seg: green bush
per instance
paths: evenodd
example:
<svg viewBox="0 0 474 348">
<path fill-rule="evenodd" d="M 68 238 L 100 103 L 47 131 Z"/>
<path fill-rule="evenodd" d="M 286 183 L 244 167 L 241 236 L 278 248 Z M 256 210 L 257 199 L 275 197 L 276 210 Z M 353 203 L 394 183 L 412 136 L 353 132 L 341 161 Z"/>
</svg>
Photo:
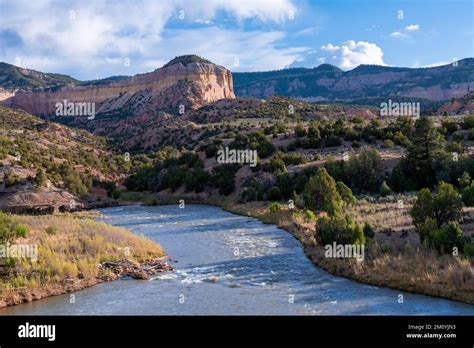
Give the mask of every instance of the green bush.
<svg viewBox="0 0 474 348">
<path fill-rule="evenodd" d="M 452 253 L 456 247 L 459 252 L 463 252 L 465 244 L 470 242 L 464 234 L 457 222 L 451 222 L 438 229 L 433 230 L 427 235 L 426 240 L 427 244 L 434 249 L 441 253 Z"/>
<path fill-rule="evenodd" d="M 279 175 L 287 172 L 287 170 L 286 166 L 284 162 L 280 157 L 276 156 L 273 156 L 270 161 L 263 166 L 263 171 L 274 173 L 275 175 Z"/>
<path fill-rule="evenodd" d="M 338 244 L 359 244 L 364 245 L 366 240 L 364 235 L 363 230 L 359 224 L 353 221 L 349 215 L 344 216 L 340 213 L 335 215 L 321 218 L 317 220 L 315 237 L 320 245 L 326 245 L 335 242 Z"/>
<path fill-rule="evenodd" d="M 272 201 L 279 201 L 281 198 L 281 193 L 279 188 L 277 187 L 272 187 L 267 193 L 267 200 Z"/>
<path fill-rule="evenodd" d="M 388 196 L 392 194 L 392 190 L 391 189 L 386 182 L 387 181 L 383 181 L 380 187 L 379 192 L 382 197 L 384 197 Z"/>
<path fill-rule="evenodd" d="M 0 244 L 4 244 L 11 243 L 17 238 L 26 237 L 28 230 L 25 226 L 16 222 L 11 216 L 4 213 L 0 211 Z"/>
<path fill-rule="evenodd" d="M 452 221 L 456 222 L 461 218 L 463 204 L 459 194 L 451 184 L 441 182 L 436 188 L 435 192 L 431 193 L 429 189 L 423 189 L 418 192 L 416 201 L 414 204 L 410 213 L 413 219 L 415 226 L 420 223 L 425 221 L 427 217 L 434 219 L 439 227 Z"/>
<path fill-rule="evenodd" d="M 334 214 L 341 211 L 343 202 L 339 193 L 338 193 L 335 180 L 329 175 L 325 168 L 320 168 L 315 175 L 310 178 L 306 184 L 303 195 L 305 206 L 311 210 L 316 211 L 320 210 L 328 212 L 330 214 Z"/>
<path fill-rule="evenodd" d="M 390 149 L 394 147 L 395 145 L 393 141 L 389 139 L 385 139 L 382 145 L 383 149 L 384 148 Z"/>
<path fill-rule="evenodd" d="M 116 188 L 112 191 L 111 196 L 114 199 L 119 199 L 122 193 L 122 190 Z"/>
<path fill-rule="evenodd" d="M 364 236 L 367 238 L 365 239 L 372 238 L 376 235 L 375 234 L 374 229 L 372 227 L 369 223 L 365 222 L 364 225 L 363 230 Z"/>
<path fill-rule="evenodd" d="M 474 128 L 474 115 L 468 115 L 470 116 L 465 116 L 462 124 L 462 128 L 465 129 L 470 129 Z"/>
<path fill-rule="evenodd" d="M 461 192 L 462 194 L 462 199 L 463 203 L 467 206 L 474 206 L 474 181 L 472 181 L 469 186 L 464 187 Z"/>
<path fill-rule="evenodd" d="M 418 222 L 416 226 L 416 230 L 419 235 L 420 240 L 422 243 L 426 240 L 428 235 L 433 231 L 437 230 L 438 228 L 437 222 L 434 218 L 426 217 L 424 221 L 420 222 Z"/>
<path fill-rule="evenodd" d="M 295 133 L 297 137 L 303 137 L 307 135 L 305 128 L 299 123 L 298 123 L 295 128 Z"/>
<path fill-rule="evenodd" d="M 423 189 L 418 192 L 416 200 L 410 212 L 416 229 L 420 236 L 422 243 L 430 233 L 434 226 L 438 229 L 452 222 L 458 222 L 462 215 L 463 202 L 459 194 L 451 184 L 441 182 L 433 193 L 428 189 Z"/>
<path fill-rule="evenodd" d="M 470 242 L 469 242 L 464 245 L 464 252 L 463 250 L 464 255 L 470 257 L 474 257 L 474 243 Z"/>
<path fill-rule="evenodd" d="M 316 221 L 316 217 L 314 213 L 310 210 L 305 210 L 304 213 L 304 217 L 305 221 Z"/>
<path fill-rule="evenodd" d="M 273 213 L 281 211 L 281 205 L 277 202 L 272 202 L 269 207 L 270 212 Z"/>
<path fill-rule="evenodd" d="M 36 175 L 34 179 L 35 182 L 38 187 L 42 187 L 45 185 L 46 181 L 46 176 L 43 170 L 41 168 L 37 170 Z"/>
<path fill-rule="evenodd" d="M 57 227 L 55 226 L 48 226 L 45 231 L 46 231 L 47 234 L 51 235 L 55 235 L 57 232 Z"/>
<path fill-rule="evenodd" d="M 471 183 L 471 178 L 469 174 L 470 173 L 464 172 L 463 173 L 458 179 L 459 185 L 461 189 L 468 187 Z"/>
<path fill-rule="evenodd" d="M 342 182 L 338 181 L 336 184 L 336 187 L 339 194 L 344 203 L 348 205 L 352 205 L 356 203 L 358 201 L 357 200 L 353 194 L 351 189 Z"/>
<path fill-rule="evenodd" d="M 229 195 L 234 191 L 235 187 L 235 175 L 239 167 L 233 164 L 221 164 L 213 168 L 211 180 L 214 186 L 219 189 L 219 193 L 222 195 Z"/>
</svg>

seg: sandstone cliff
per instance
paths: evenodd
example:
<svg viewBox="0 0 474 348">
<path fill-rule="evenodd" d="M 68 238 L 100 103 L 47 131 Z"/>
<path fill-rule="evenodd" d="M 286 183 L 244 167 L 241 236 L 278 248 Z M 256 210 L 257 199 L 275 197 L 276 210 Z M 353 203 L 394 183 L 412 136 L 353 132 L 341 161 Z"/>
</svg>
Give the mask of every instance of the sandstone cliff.
<svg viewBox="0 0 474 348">
<path fill-rule="evenodd" d="M 17 89 L 10 95 L 5 91 L 2 104 L 9 107 L 22 109 L 33 114 L 46 116 L 55 114 L 55 104 L 65 101 L 77 103 L 95 103 L 95 114 L 103 114 L 123 111 L 129 115 L 158 110 L 166 110 L 177 113 L 180 105 L 184 105 L 185 109 L 195 109 L 214 101 L 225 98 L 234 98 L 232 76 L 230 72 L 223 67 L 215 65 L 202 59 L 188 59 L 193 56 L 176 57 L 171 63 L 150 73 L 140 74 L 118 81 L 111 81 L 107 83 L 90 85 L 86 83 L 66 85 L 49 89 L 31 90 Z"/>
</svg>

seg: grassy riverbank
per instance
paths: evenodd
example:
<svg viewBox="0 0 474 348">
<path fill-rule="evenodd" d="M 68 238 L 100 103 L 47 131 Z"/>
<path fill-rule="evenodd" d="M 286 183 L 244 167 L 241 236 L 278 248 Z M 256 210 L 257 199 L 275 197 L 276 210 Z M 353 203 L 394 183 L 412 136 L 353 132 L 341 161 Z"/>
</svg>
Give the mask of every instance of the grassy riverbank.
<svg viewBox="0 0 474 348">
<path fill-rule="evenodd" d="M 366 246 L 365 257 L 363 262 L 352 259 L 325 258 L 324 253 L 324 247 L 317 244 L 314 236 L 315 222 L 306 220 L 301 211 L 284 209 L 278 212 L 270 212 L 267 202 L 238 203 L 231 199 L 222 200 L 212 196 L 206 197 L 195 195 L 180 195 L 179 197 L 171 195 L 149 195 L 141 193 L 139 198 L 146 204 L 178 204 L 179 199 L 184 199 L 186 204 L 197 203 L 219 206 L 230 212 L 242 215 L 254 217 L 265 223 L 274 224 L 290 233 L 301 242 L 306 254 L 314 264 L 333 274 L 359 281 L 364 283 L 470 303 L 474 305 L 474 271 L 472 259 L 457 257 L 448 254 L 440 255 L 435 251 L 426 248 L 413 236 L 415 232 L 411 231 L 405 239 L 398 237 L 386 237 L 381 230 L 376 232 L 376 237 Z M 380 218 L 380 212 L 375 208 L 379 203 L 369 203 L 361 200 L 351 211 L 356 219 L 370 219 L 373 224 Z M 405 213 L 401 212 L 396 213 L 406 215 L 409 207 L 405 207 Z M 368 210 L 373 211 L 369 215 Z M 129 198 L 134 195 L 130 193 Z"/>
<path fill-rule="evenodd" d="M 88 217 L 94 216 L 87 212 L 83 213 L 46 216 L 12 216 L 15 220 L 28 228 L 27 237 L 16 239 L 15 244 L 37 246 L 37 261 L 30 258 L 15 259 L 15 265 L 11 267 L 0 267 L 0 308 L 11 305 L 78 290 L 105 281 L 114 280 L 119 276 L 111 270 L 100 266 L 104 262 L 111 262 L 125 259 L 137 264 L 147 264 L 164 255 L 161 247 L 145 237 L 138 236 L 127 230 L 92 220 Z"/>
</svg>

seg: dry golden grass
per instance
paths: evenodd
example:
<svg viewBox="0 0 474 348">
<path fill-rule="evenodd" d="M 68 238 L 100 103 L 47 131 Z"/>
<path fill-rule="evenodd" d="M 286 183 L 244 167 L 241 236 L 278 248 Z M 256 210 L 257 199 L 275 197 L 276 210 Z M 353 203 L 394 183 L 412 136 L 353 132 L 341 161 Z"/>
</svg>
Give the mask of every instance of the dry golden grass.
<svg viewBox="0 0 474 348">
<path fill-rule="evenodd" d="M 18 292 L 27 293 L 35 290 L 42 291 L 49 288 L 60 287 L 66 282 L 78 280 L 92 285 L 102 277 L 104 272 L 99 266 L 102 261 L 114 261 L 125 258 L 132 261 L 141 262 L 152 260 L 164 255 L 161 247 L 145 237 L 135 235 L 126 229 L 115 227 L 99 222 L 83 218 L 84 214 L 75 215 L 70 214 L 51 216 L 14 216 L 18 221 L 28 227 L 29 231 L 27 237 L 16 241 L 17 244 L 38 245 L 38 261 L 27 259 L 18 259 L 11 274 L 0 277 L 0 301 Z"/>
</svg>

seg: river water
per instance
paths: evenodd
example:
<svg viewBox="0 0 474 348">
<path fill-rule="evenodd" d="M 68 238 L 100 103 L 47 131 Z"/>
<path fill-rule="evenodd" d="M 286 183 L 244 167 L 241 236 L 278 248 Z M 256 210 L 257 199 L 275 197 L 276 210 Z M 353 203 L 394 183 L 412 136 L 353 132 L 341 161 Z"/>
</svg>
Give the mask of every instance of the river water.
<svg viewBox="0 0 474 348">
<path fill-rule="evenodd" d="M 150 281 L 127 279 L 102 284 L 74 293 L 74 302 L 69 294 L 49 298 L 0 310 L 0 314 L 7 315 L 189 315 L 195 314 L 210 315 L 450 315 L 474 315 L 474 306 L 457 302 L 367 285 L 332 275 L 314 266 L 306 257 L 298 241 L 286 232 L 272 225 L 266 225 L 255 219 L 232 214 L 217 207 L 201 205 L 186 205 L 184 209 L 174 206 L 128 206 L 102 209 L 103 221 L 141 233 L 159 243 L 176 262 L 172 262 L 176 272 L 163 273 Z M 403 303 L 399 303 L 399 295 L 403 295 Z"/>
</svg>

